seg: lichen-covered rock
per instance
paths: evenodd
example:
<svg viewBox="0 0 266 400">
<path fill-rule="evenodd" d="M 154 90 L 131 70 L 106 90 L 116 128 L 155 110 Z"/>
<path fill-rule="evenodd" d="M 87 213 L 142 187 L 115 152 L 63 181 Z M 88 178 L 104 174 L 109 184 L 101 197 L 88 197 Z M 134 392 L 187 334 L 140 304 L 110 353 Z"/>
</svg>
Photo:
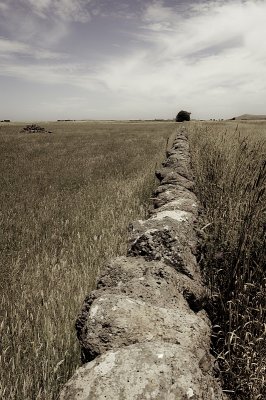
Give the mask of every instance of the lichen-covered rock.
<svg viewBox="0 0 266 400">
<path fill-rule="evenodd" d="M 60 396 L 60 400 L 176 400 L 226 400 L 217 381 L 212 375 L 213 360 L 203 349 L 200 357 L 177 344 L 157 342 L 151 343 L 139 343 L 116 350 L 111 350 L 89 363 L 78 369 L 74 375 L 65 386 Z"/>
</svg>

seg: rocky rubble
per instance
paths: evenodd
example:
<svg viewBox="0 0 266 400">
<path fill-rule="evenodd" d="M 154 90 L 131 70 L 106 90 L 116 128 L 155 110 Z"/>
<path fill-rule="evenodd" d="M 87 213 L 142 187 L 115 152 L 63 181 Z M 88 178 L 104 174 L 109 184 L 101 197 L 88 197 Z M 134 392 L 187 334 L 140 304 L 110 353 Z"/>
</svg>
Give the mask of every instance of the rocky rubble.
<svg viewBox="0 0 266 400">
<path fill-rule="evenodd" d="M 30 124 L 32 125 L 28 125 L 21 130 L 21 133 L 53 133 L 50 131 L 44 130 L 46 129 L 35 124 Z"/>
<path fill-rule="evenodd" d="M 196 225 L 199 207 L 197 199 L 193 192 L 194 184 L 190 163 L 188 143 L 185 129 L 181 128 L 177 133 L 172 149 L 168 151 L 167 158 L 157 176 L 161 182 L 154 194 L 154 206 L 149 219 L 131 222 L 127 257 L 116 258 L 103 267 L 97 281 L 97 287 L 85 300 L 76 324 L 78 338 L 80 342 L 84 366 L 79 368 L 62 390 L 59 400 L 143 400 L 147 399 L 166 400 L 225 400 L 226 397 L 214 372 L 214 360 L 210 353 L 211 325 L 204 308 L 208 299 L 208 290 L 203 285 L 199 268 L 196 260 L 197 244 Z"/>
</svg>

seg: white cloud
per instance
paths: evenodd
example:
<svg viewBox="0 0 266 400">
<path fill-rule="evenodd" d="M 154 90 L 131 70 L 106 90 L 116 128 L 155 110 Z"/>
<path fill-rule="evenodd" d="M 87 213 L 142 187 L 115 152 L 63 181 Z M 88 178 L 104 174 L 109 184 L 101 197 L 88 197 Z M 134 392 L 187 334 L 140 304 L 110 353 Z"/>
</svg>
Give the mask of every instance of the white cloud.
<svg viewBox="0 0 266 400">
<path fill-rule="evenodd" d="M 189 102 L 196 109 L 200 109 L 207 103 L 210 110 L 216 108 L 222 112 L 222 103 L 224 110 L 229 102 L 234 109 L 245 100 L 246 107 L 260 107 L 262 111 L 266 100 L 265 84 L 266 74 L 266 48 L 260 43 L 266 35 L 266 28 L 264 20 L 266 13 L 266 3 L 261 1 L 248 1 L 244 3 L 238 1 L 224 2 L 218 1 L 210 4 L 196 13 L 192 13 L 190 17 L 182 20 L 174 11 L 167 10 L 161 13 L 157 11 L 163 7 L 162 3 L 153 3 L 148 13 L 150 24 L 144 32 L 138 35 L 138 39 L 150 44 L 137 60 L 136 53 L 127 58 L 127 65 L 130 65 L 130 72 L 123 68 L 120 74 L 116 72 L 104 79 L 112 83 L 113 89 L 116 85 L 121 88 L 127 87 L 128 92 L 138 92 L 141 96 L 149 94 L 152 99 L 172 97 L 179 101 Z M 159 28 L 154 31 L 154 24 L 162 23 L 163 28 L 164 18 L 171 27 L 171 33 Z M 111 66 L 111 71 L 117 71 L 122 60 L 117 60 Z M 258 104 L 254 105 L 254 95 Z M 143 19 L 147 20 L 146 13 Z"/>
<path fill-rule="evenodd" d="M 146 28 L 157 31 L 160 30 L 170 30 L 173 20 L 173 9 L 164 5 L 163 1 L 159 1 L 154 1 L 146 5 L 143 10 L 142 19 L 144 23 Z"/>
<path fill-rule="evenodd" d="M 45 60 L 61 59 L 67 57 L 61 53 L 53 52 L 46 49 L 36 48 L 25 43 L 0 37 L 0 57 L 9 58 L 15 55 L 25 56 L 29 56 L 37 60 L 41 59 Z"/>
<path fill-rule="evenodd" d="M 63 64 L 50 62 L 45 64 L 44 63 L 38 64 L 40 63 L 35 64 L 15 63 L 8 59 L 6 60 L 3 59 L 0 63 L 0 76 L 16 77 L 30 82 L 38 82 L 42 84 L 50 85 L 51 91 L 54 85 L 71 85 L 79 88 L 83 90 L 102 92 L 106 91 L 106 87 L 103 81 L 99 80 L 96 72 L 92 69 L 90 70 L 82 65 L 66 62 Z"/>
<path fill-rule="evenodd" d="M 71 85 L 91 97 L 94 97 L 97 104 L 112 99 L 109 109 L 113 114 L 113 118 L 129 117 L 131 112 L 132 117 L 171 117 L 178 107 L 186 108 L 199 117 L 229 117 L 237 113 L 252 112 L 265 113 L 266 91 L 266 49 L 262 42 L 266 34 L 266 26 L 264 21 L 266 13 L 266 3 L 262 1 L 211 1 L 205 6 L 191 8 L 185 19 L 174 8 L 167 6 L 161 1 L 152 2 L 148 4 L 132 35 L 132 43 L 128 43 L 127 48 L 120 46 L 119 51 L 124 48 L 123 53 L 101 55 L 98 59 L 92 57 L 89 62 L 82 54 L 78 57 L 61 60 L 62 54 L 49 50 L 49 41 L 46 42 L 47 54 L 35 46 L 30 46 L 21 41 L 6 42 L 0 38 L 0 53 L 17 54 L 29 54 L 36 59 L 42 54 L 46 63 L 26 62 L 17 58 L 15 64 L 5 59 L 0 66 L 1 74 L 18 77 L 25 80 L 50 84 L 52 90 L 56 91 L 57 85 Z M 39 11 L 47 15 L 52 6 L 50 0 L 38 1 Z M 81 37 L 83 54 L 90 52 L 86 43 L 86 37 Z M 100 110 L 94 116 L 101 118 Z M 70 9 L 66 8 L 66 14 L 71 15 Z M 63 1 L 58 2 L 63 6 Z"/>
<path fill-rule="evenodd" d="M 29 46 L 24 43 L 22 43 L 18 41 L 13 41 L 3 38 L 0 37 L 0 53 L 1 55 L 5 54 L 22 53 L 27 53 L 29 50 Z"/>
</svg>

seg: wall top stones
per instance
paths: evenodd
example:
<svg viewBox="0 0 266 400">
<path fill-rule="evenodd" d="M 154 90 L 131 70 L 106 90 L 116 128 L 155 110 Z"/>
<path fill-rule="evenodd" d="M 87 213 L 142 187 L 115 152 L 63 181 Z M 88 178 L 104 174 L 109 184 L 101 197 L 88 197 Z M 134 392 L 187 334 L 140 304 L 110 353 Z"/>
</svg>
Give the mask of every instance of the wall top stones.
<svg viewBox="0 0 266 400">
<path fill-rule="evenodd" d="M 204 308 L 208 298 L 208 291 L 203 285 L 199 268 L 196 261 L 197 239 L 195 228 L 199 206 L 198 200 L 193 192 L 194 184 L 190 163 L 189 146 L 185 128 L 181 127 L 177 131 L 171 147 L 167 152 L 167 158 L 156 175 L 161 183 L 154 193 L 153 202 L 154 207 L 148 220 L 132 222 L 130 229 L 130 236 L 127 256 L 114 259 L 104 266 L 97 280 L 97 288 L 85 300 L 76 324 L 77 333 L 81 347 L 83 364 L 66 384 L 60 395 L 60 400 L 143 400 L 147 399 L 166 400 L 225 400 L 226 398 L 214 373 L 214 360 L 210 353 L 211 325 Z"/>
</svg>

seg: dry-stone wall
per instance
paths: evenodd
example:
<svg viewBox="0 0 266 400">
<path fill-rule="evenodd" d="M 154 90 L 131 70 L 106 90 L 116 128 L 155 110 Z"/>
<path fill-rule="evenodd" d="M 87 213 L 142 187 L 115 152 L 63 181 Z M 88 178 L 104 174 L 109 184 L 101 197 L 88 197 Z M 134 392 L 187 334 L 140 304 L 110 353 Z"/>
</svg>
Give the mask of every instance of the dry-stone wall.
<svg viewBox="0 0 266 400">
<path fill-rule="evenodd" d="M 168 400 L 222 400 L 226 398 L 214 373 L 214 361 L 210 353 L 211 324 L 204 309 L 208 294 L 202 283 L 200 271 L 196 261 L 197 239 L 195 229 L 199 205 L 193 190 L 194 184 L 190 165 L 189 146 L 185 129 L 183 126 L 178 132 L 161 170 L 156 173 L 160 183 L 153 200 L 154 206 L 149 219 L 133 222 L 130 228 L 129 248 L 127 257 L 120 257 L 113 260 L 102 270 L 97 282 L 97 289 L 86 298 L 76 325 L 78 336 L 81 346 L 84 366 L 80 367 L 62 390 L 60 400 L 143 400 L 147 399 Z"/>
</svg>

